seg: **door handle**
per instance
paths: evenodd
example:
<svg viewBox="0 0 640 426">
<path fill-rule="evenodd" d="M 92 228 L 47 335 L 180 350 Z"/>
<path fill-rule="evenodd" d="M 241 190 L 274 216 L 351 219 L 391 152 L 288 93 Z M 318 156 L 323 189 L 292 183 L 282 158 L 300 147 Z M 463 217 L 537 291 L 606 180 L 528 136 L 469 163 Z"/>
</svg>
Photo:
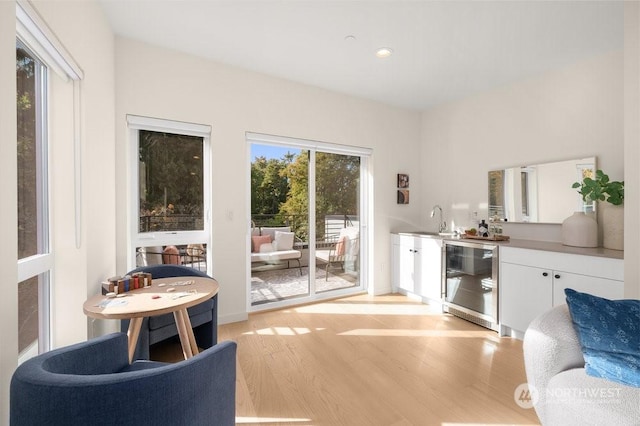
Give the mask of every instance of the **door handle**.
<svg viewBox="0 0 640 426">
<path fill-rule="evenodd" d="M 559 274 L 555 274 L 554 277 L 554 278 L 559 279 L 561 276 Z"/>
<path fill-rule="evenodd" d="M 546 276 L 547 278 L 548 274 L 547 272 L 543 272 L 542 274 L 545 278 Z"/>
</svg>

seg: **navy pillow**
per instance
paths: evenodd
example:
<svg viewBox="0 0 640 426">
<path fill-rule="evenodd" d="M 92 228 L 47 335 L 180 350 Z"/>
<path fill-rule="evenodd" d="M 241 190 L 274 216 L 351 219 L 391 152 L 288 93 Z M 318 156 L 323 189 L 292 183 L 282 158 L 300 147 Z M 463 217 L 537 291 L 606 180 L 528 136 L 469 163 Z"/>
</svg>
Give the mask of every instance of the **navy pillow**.
<svg viewBox="0 0 640 426">
<path fill-rule="evenodd" d="M 640 387 L 640 300 L 610 300 L 579 292 L 572 289 L 565 289 L 566 298 L 574 327 L 578 335 L 585 361 L 586 373 L 591 376 L 604 378 L 633 387 Z"/>
</svg>

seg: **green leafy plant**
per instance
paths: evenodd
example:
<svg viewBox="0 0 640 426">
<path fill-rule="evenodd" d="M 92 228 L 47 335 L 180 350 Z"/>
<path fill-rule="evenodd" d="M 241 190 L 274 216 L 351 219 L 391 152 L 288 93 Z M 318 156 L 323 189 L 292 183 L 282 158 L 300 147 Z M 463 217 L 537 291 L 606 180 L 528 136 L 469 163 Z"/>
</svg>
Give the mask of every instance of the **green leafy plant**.
<svg viewBox="0 0 640 426">
<path fill-rule="evenodd" d="M 580 182 L 573 183 L 572 188 L 576 189 L 580 188 L 577 192 L 581 194 L 583 201 L 587 202 L 598 201 L 605 201 L 615 205 L 621 205 L 624 201 L 624 181 L 611 181 L 608 175 L 601 170 L 596 170 L 595 179 L 590 177 L 586 177 Z"/>
</svg>

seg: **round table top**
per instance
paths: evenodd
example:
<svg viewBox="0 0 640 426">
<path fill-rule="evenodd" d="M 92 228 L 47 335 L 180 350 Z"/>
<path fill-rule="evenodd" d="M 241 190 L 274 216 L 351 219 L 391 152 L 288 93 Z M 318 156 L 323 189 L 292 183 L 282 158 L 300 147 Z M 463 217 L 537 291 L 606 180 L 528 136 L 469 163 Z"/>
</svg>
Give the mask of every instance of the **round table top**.
<svg viewBox="0 0 640 426">
<path fill-rule="evenodd" d="M 182 277 L 152 279 L 152 286 L 146 288 L 136 289 L 122 294 L 126 296 L 110 298 L 104 295 L 96 295 L 88 299 L 83 305 L 83 311 L 87 316 L 104 319 L 126 319 L 138 317 L 146 317 L 170 313 L 196 305 L 214 296 L 218 292 L 219 288 L 217 281 L 211 278 L 186 276 Z"/>
</svg>

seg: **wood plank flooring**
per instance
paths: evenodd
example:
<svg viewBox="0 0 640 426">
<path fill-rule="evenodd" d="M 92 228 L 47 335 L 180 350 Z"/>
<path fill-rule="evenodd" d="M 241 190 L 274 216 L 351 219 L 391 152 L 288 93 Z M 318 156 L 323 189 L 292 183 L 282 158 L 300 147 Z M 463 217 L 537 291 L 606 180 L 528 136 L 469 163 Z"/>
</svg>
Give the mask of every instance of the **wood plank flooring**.
<svg viewBox="0 0 640 426">
<path fill-rule="evenodd" d="M 449 315 L 444 315 L 430 307 L 400 295 L 377 296 L 361 295 L 281 310 L 252 314 L 248 321 L 219 326 L 219 340 L 233 339 L 238 343 L 236 424 L 285 425 L 432 425 L 443 426 L 466 425 L 539 425 L 534 411 L 520 408 L 514 401 L 514 391 L 525 379 L 521 341 L 509 338 L 500 338 L 496 333 Z"/>
</svg>

